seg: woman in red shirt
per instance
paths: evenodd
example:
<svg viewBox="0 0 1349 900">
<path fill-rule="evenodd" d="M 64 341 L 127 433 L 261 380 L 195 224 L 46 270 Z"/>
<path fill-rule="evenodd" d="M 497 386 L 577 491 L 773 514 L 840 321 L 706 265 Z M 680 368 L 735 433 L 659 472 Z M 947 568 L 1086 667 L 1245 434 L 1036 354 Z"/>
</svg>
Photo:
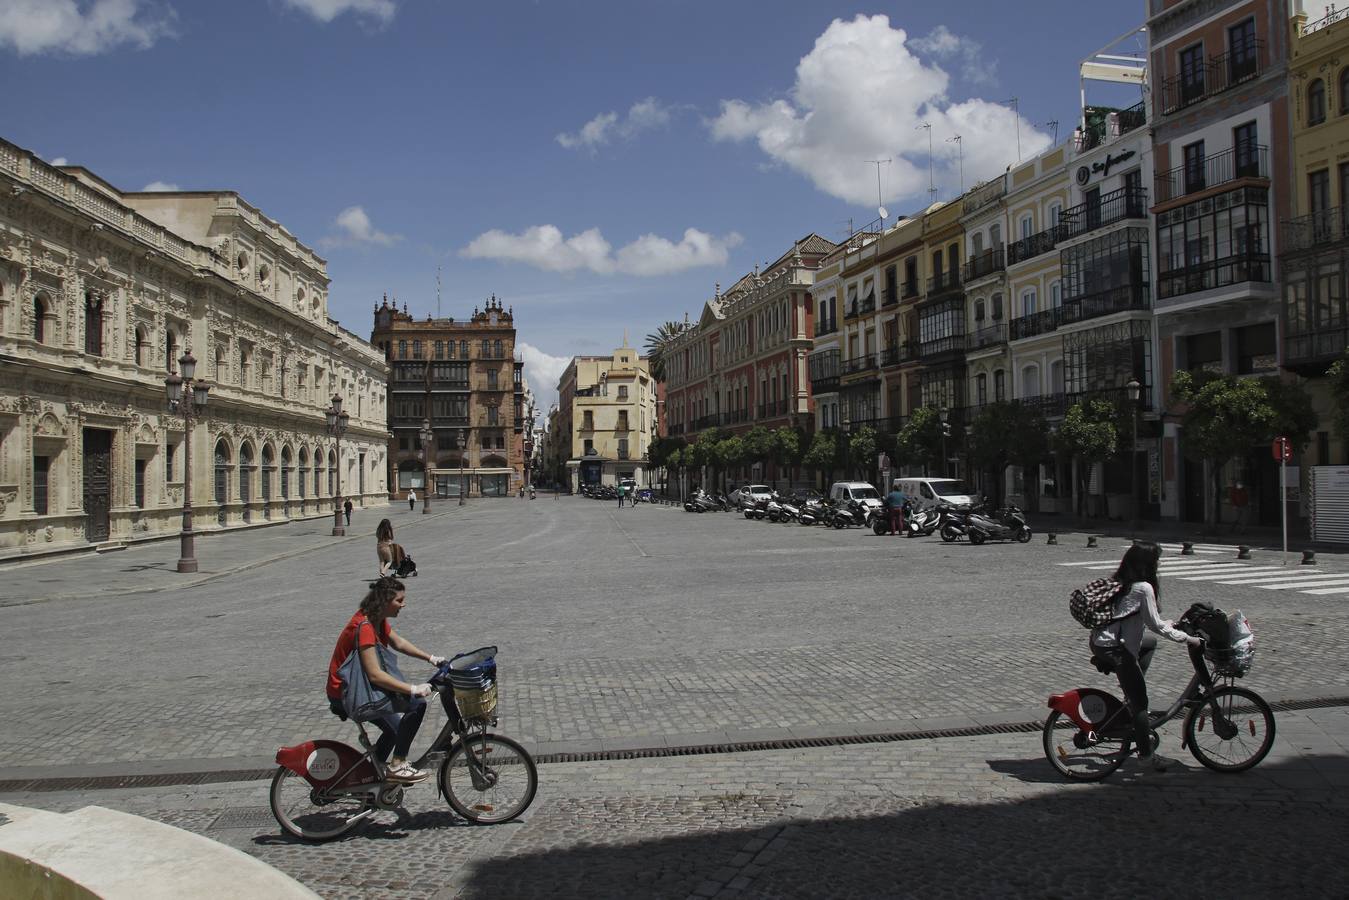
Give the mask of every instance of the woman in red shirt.
<svg viewBox="0 0 1349 900">
<path fill-rule="evenodd" d="M 407 753 L 426 713 L 425 697 L 431 693 L 431 684 L 407 684 L 386 673 L 380 663 L 376 643 L 439 667 L 445 658 L 428 654 L 397 634 L 392 628 L 390 620 L 396 618 L 405 604 L 405 584 L 393 577 L 381 577 L 371 585 L 359 608 L 340 633 L 330 663 L 327 685 L 327 693 L 332 711 L 344 719 L 346 715 L 342 705 L 342 681 L 337 671 L 354 649 L 359 646 L 362 666 L 373 687 L 397 695 L 406 695 L 409 699 L 409 710 L 403 714 L 391 713 L 372 722 L 382 732 L 374 750 L 381 760 L 388 759 L 388 776 L 390 780 L 412 783 L 425 780 L 430 774 L 407 763 Z M 452 696 L 447 692 L 442 694 L 442 701 L 448 715 L 454 716 Z"/>
</svg>

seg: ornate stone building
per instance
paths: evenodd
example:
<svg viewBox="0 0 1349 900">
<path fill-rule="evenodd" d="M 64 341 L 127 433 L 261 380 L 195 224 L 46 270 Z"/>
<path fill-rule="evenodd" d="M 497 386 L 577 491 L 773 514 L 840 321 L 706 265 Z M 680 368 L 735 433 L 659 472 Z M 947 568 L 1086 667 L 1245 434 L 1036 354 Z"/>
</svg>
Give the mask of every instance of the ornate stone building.
<svg viewBox="0 0 1349 900">
<path fill-rule="evenodd" d="M 0 556 L 179 533 L 186 460 L 183 418 L 167 410 L 165 381 L 186 349 L 197 359 L 197 376 L 213 382 L 208 404 L 196 421 L 191 450 L 193 525 L 199 531 L 330 514 L 340 474 L 342 493 L 358 504 L 386 497 L 385 364 L 379 352 L 328 317 L 326 262 L 233 192 L 123 193 L 80 166 L 54 167 L 0 139 Z M 333 394 L 340 395 L 351 420 L 338 457 L 324 419 Z"/>
<path fill-rule="evenodd" d="M 522 361 L 515 359 L 514 315 L 493 296 L 466 321 L 431 317 L 418 321 L 386 300 L 375 308 L 371 341 L 387 359 L 392 370 L 388 386 L 389 480 L 398 497 L 406 497 L 408 490 L 425 491 L 428 471 L 438 497 L 459 497 L 461 473 L 466 496 L 506 496 L 525 482 L 524 453 L 528 435 Z M 428 424 L 435 436 L 424 457 L 420 435 L 423 424 Z"/>
</svg>

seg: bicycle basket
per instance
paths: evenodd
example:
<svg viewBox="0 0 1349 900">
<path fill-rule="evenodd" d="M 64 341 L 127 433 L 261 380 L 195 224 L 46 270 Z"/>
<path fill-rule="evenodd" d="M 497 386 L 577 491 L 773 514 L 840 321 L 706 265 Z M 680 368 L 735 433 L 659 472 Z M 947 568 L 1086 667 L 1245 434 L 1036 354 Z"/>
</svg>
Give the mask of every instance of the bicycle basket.
<svg viewBox="0 0 1349 900">
<path fill-rule="evenodd" d="M 1205 647 L 1205 657 L 1212 663 L 1215 675 L 1231 677 L 1241 677 L 1248 673 L 1253 665 L 1255 649 L 1253 640 L 1249 638 L 1228 649 L 1209 646 Z"/>
<path fill-rule="evenodd" d="M 498 707 L 498 690 L 495 682 L 484 689 L 480 690 L 455 691 L 454 698 L 461 714 L 467 720 L 486 718 Z"/>
</svg>

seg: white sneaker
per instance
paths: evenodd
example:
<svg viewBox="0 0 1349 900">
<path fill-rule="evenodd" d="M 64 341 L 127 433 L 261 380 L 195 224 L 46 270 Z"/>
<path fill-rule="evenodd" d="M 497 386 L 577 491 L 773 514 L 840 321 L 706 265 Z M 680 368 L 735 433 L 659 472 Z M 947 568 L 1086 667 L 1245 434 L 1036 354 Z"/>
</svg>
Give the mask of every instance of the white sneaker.
<svg viewBox="0 0 1349 900">
<path fill-rule="evenodd" d="M 429 772 L 415 768 L 404 760 L 391 761 L 386 770 L 386 780 L 407 784 L 419 783 L 429 778 Z"/>
</svg>

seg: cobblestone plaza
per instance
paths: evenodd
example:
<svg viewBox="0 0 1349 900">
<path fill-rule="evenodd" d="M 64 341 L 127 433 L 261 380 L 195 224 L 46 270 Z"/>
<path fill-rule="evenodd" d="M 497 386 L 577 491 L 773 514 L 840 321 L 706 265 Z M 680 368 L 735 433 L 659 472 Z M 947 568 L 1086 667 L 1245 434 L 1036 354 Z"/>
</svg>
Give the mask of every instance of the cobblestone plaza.
<svg viewBox="0 0 1349 900">
<path fill-rule="evenodd" d="M 1260 646 L 1248 684 L 1272 701 L 1318 701 L 1280 714 L 1274 754 L 1251 774 L 1224 778 L 1202 770 L 1180 746 L 1180 728 L 1164 728 L 1165 747 L 1185 768 L 1089 786 L 1065 785 L 1046 764 L 1035 732 L 986 733 L 1041 718 L 1047 694 L 1080 684 L 1116 688 L 1088 666 L 1084 632 L 1067 616 L 1067 592 L 1119 557 L 1125 540 L 1061 535 L 1059 544 L 971 546 L 748 521 L 736 516 L 544 496 L 408 514 L 404 506 L 358 510 L 346 540 L 304 522 L 204 540 L 198 576 L 177 576 L 172 544 L 8 568 L 0 602 L 6 641 L 0 676 L 33 692 L 5 692 L 0 710 L 13 725 L 0 734 L 0 800 L 64 811 L 95 803 L 148 816 L 235 845 L 331 897 L 542 896 L 1208 895 L 1224 889 L 1199 883 L 1175 849 L 1202 835 L 1220 836 L 1224 859 L 1240 860 L 1242 894 L 1338 895 L 1346 872 L 1331 835 L 1345 831 L 1349 677 L 1341 665 L 1346 595 L 1270 589 L 1256 579 L 1280 575 L 1279 553 L 1258 549 L 1249 563 L 1218 547 L 1162 580 L 1162 608 L 1173 616 L 1195 599 L 1247 613 Z M 446 654 L 498 643 L 503 695 L 500 729 L 543 756 L 539 799 L 523 821 L 493 828 L 464 828 L 431 788 L 411 791 L 404 816 L 386 815 L 335 845 L 312 847 L 284 841 L 266 807 L 266 782 L 255 778 L 280 746 L 320 735 L 353 742 L 354 730 L 326 713 L 321 681 L 334 638 L 374 569 L 373 524 L 386 513 L 421 568 L 397 628 L 425 649 Z M 1148 824 L 1139 847 L 1159 864 L 1130 883 L 1083 880 L 1080 837 L 1120 817 Z M 618 751 L 758 742 L 789 748 L 620 760 Z M 1166 700 L 1185 683 L 1184 653 L 1164 645 L 1148 682 Z M 159 775 L 167 787 L 59 790 L 57 779 Z M 843 744 L 849 736 L 962 730 L 965 736 Z M 1344 557 L 1322 555 L 1313 582 L 1332 585 L 1349 572 Z"/>
</svg>

